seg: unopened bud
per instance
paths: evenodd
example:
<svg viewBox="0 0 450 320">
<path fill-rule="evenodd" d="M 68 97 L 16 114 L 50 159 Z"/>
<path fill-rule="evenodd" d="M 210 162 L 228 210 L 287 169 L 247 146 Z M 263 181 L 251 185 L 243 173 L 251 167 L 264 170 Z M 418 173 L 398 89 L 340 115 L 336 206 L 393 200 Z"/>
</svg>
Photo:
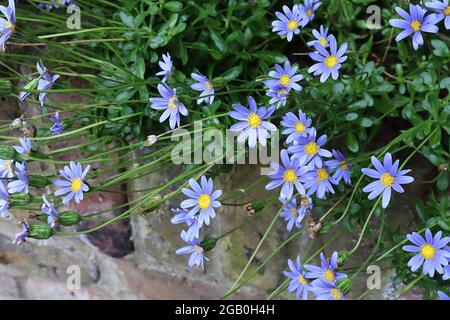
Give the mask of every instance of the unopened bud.
<svg viewBox="0 0 450 320">
<path fill-rule="evenodd" d="M 340 251 L 342 252 L 338 252 L 338 259 L 337 263 L 339 267 L 342 267 L 348 260 L 350 256 L 350 255 L 348 251 Z"/>
<path fill-rule="evenodd" d="M 347 276 L 346 278 L 342 278 L 339 280 L 338 280 L 336 284 L 340 291 L 345 295 L 349 293 L 352 287 L 352 282 Z"/>
<path fill-rule="evenodd" d="M 29 205 L 32 202 L 33 198 L 29 193 L 21 192 L 17 192 L 19 193 L 14 193 L 9 195 L 8 199 L 10 202 L 10 206 L 13 207 L 21 207 Z"/>
<path fill-rule="evenodd" d="M 43 176 L 34 175 L 30 175 L 29 178 L 29 185 L 38 188 L 44 188 L 51 184 L 51 181 L 47 178 Z"/>
<path fill-rule="evenodd" d="M 244 209 L 247 215 L 249 216 L 253 216 L 256 212 L 260 212 L 261 211 L 265 208 L 266 202 L 267 201 L 263 200 L 258 199 L 244 206 Z"/>
<path fill-rule="evenodd" d="M 52 234 L 52 229 L 50 225 L 46 224 L 30 224 L 29 229 L 29 237 L 32 238 L 42 240 L 50 238 Z"/>
<path fill-rule="evenodd" d="M 82 220 L 82 218 L 77 212 L 71 211 L 66 211 L 58 214 L 58 223 L 61 225 L 65 226 L 69 226 L 77 224 Z"/>
<path fill-rule="evenodd" d="M 0 146 L 0 159 L 9 160 L 14 159 L 17 153 L 15 149 L 11 146 L 9 145 L 3 144 L 1 145 Z"/>
<path fill-rule="evenodd" d="M 5 79 L 0 79 L 0 96 L 5 96 L 9 95 L 12 91 L 12 85 L 10 81 Z"/>
<path fill-rule="evenodd" d="M 151 146 L 158 141 L 158 136 L 154 135 L 149 135 L 147 138 L 146 143 L 145 141 L 145 146 Z"/>
<path fill-rule="evenodd" d="M 205 252 L 209 251 L 215 248 L 218 238 L 214 237 L 208 237 L 201 241 L 201 246 Z"/>
</svg>

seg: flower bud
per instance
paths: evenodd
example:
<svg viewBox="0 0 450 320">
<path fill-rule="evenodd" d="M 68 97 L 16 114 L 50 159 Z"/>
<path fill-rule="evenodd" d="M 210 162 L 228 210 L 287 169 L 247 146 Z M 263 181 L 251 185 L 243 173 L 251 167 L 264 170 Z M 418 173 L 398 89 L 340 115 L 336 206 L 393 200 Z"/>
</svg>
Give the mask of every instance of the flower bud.
<svg viewBox="0 0 450 320">
<path fill-rule="evenodd" d="M 5 96 L 9 95 L 12 91 L 12 85 L 10 81 L 5 79 L 0 79 L 0 96 Z"/>
<path fill-rule="evenodd" d="M 9 195 L 8 199 L 10 202 L 10 206 L 13 207 L 20 207 L 29 205 L 33 200 L 33 198 L 30 194 L 23 192 L 17 192 L 19 193 L 14 193 Z"/>
<path fill-rule="evenodd" d="M 14 159 L 17 153 L 15 149 L 11 146 L 9 145 L 4 144 L 0 145 L 0 159 L 8 160 L 13 159 Z"/>
<path fill-rule="evenodd" d="M 30 175 L 29 178 L 29 185 L 38 188 L 44 188 L 51 184 L 51 181 L 47 178 L 43 176 L 34 175 Z"/>
<path fill-rule="evenodd" d="M 342 267 L 348 260 L 350 256 L 349 252 L 347 251 L 340 251 L 342 252 L 338 252 L 338 260 L 337 262 L 339 267 Z"/>
<path fill-rule="evenodd" d="M 50 238 L 52 234 L 52 228 L 47 224 L 30 224 L 29 229 L 29 235 L 27 235 L 31 238 L 42 240 Z"/>
<path fill-rule="evenodd" d="M 215 248 L 218 238 L 214 237 L 208 237 L 201 241 L 201 245 L 204 251 L 206 252 L 211 250 Z"/>
<path fill-rule="evenodd" d="M 258 199 L 258 200 L 253 201 L 253 202 L 246 205 L 245 205 L 244 209 L 248 216 L 253 216 L 255 213 L 263 210 L 266 204 L 266 202 L 267 201 Z"/>
<path fill-rule="evenodd" d="M 77 224 L 82 220 L 82 218 L 77 212 L 71 211 L 65 211 L 58 214 L 58 223 L 61 225 L 65 226 L 69 226 Z"/>
<path fill-rule="evenodd" d="M 158 136 L 154 135 L 150 135 L 147 137 L 147 141 L 145 142 L 145 146 L 151 146 L 158 141 Z"/>
<path fill-rule="evenodd" d="M 345 295 L 350 292 L 350 291 L 352 287 L 352 282 L 347 276 L 346 278 L 342 278 L 339 280 L 338 280 L 336 284 L 340 291 Z"/>
</svg>

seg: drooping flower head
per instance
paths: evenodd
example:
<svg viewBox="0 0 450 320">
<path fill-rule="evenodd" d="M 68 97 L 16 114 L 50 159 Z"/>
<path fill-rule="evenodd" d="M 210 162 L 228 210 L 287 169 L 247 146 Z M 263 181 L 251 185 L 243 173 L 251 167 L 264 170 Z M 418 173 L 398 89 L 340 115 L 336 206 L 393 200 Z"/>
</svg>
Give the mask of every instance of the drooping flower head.
<svg viewBox="0 0 450 320">
<path fill-rule="evenodd" d="M 264 120 L 271 116 L 275 109 L 274 107 L 266 108 L 262 107 L 258 107 L 255 101 L 252 97 L 248 97 L 249 109 L 240 104 L 233 104 L 232 106 L 234 110 L 228 113 L 230 117 L 240 121 L 230 127 L 230 131 L 237 132 L 241 132 L 236 140 L 240 143 L 242 143 L 248 139 L 248 144 L 250 148 L 255 148 L 258 141 L 262 146 L 266 146 L 266 141 L 270 136 L 268 131 L 276 131 L 277 129 L 273 124 Z"/>
<path fill-rule="evenodd" d="M 287 101 L 288 93 L 288 92 L 285 87 L 279 85 L 269 89 L 266 94 L 267 96 L 271 97 L 270 101 L 269 102 L 270 105 L 274 105 L 277 109 L 281 106 L 285 106 Z"/>
<path fill-rule="evenodd" d="M 205 176 L 201 176 L 201 183 L 199 184 L 193 179 L 189 179 L 189 184 L 192 189 L 183 188 L 182 191 L 185 195 L 189 197 L 190 199 L 185 200 L 180 204 L 181 208 L 188 210 L 190 215 L 193 216 L 198 213 L 198 222 L 200 228 L 203 224 L 210 225 L 210 218 L 214 218 L 216 214 L 214 209 L 221 207 L 221 203 L 217 200 L 222 194 L 222 190 L 213 190 L 213 181 L 210 177 L 208 180 Z"/>
<path fill-rule="evenodd" d="M 301 209 L 302 208 L 297 205 L 297 203 L 296 199 L 292 199 L 283 209 L 280 214 L 280 215 L 287 223 L 287 228 L 288 232 L 291 232 L 294 226 L 298 229 L 302 228 L 301 227 L 301 223 L 305 215 L 306 211 Z M 286 199 L 284 198 L 280 198 L 281 203 L 286 203 Z"/>
<path fill-rule="evenodd" d="M 185 209 L 181 209 L 175 208 L 177 209 L 171 209 L 175 214 L 175 216 L 171 219 L 171 223 L 175 224 L 179 224 L 184 223 L 188 226 L 188 230 L 186 231 L 186 235 L 188 240 L 192 240 L 195 238 L 199 239 L 199 231 L 200 229 L 198 221 L 198 215 L 192 214 L 187 210 Z"/>
<path fill-rule="evenodd" d="M 426 3 L 426 6 L 431 9 L 437 12 L 437 17 L 436 17 L 439 21 L 444 20 L 445 27 L 448 31 L 450 28 L 450 7 L 449 0 L 435 1 L 437 0 L 430 2 Z"/>
<path fill-rule="evenodd" d="M 408 265 L 413 273 L 423 265 L 423 274 L 427 274 L 432 278 L 434 275 L 435 271 L 442 275 L 444 271 L 443 268 L 448 265 L 448 260 L 450 257 L 450 252 L 444 248 L 450 241 L 450 237 L 442 237 L 442 231 L 437 232 L 434 238 L 431 231 L 428 228 L 425 232 L 425 240 L 420 234 L 415 232 L 407 235 L 407 239 L 413 243 L 413 245 L 408 245 L 401 247 L 405 251 L 417 254 L 409 260 Z"/>
<path fill-rule="evenodd" d="M 309 271 L 305 273 L 305 277 L 309 279 L 320 279 L 333 284 L 339 280 L 348 276 L 343 273 L 341 273 L 334 271 L 337 267 L 338 253 L 334 251 L 329 262 L 326 258 L 322 251 L 320 257 L 321 263 L 320 267 L 312 265 L 305 265 L 304 268 Z"/>
<path fill-rule="evenodd" d="M 296 73 L 298 69 L 298 66 L 291 66 L 290 62 L 287 59 L 282 68 L 279 64 L 275 64 L 275 71 L 270 71 L 269 74 L 270 80 L 267 80 L 263 83 L 271 90 L 281 87 L 285 89 L 288 93 L 292 89 L 296 91 L 301 91 L 302 87 L 297 83 L 303 79 L 302 75 Z"/>
<path fill-rule="evenodd" d="M 86 166 L 84 171 L 81 164 L 71 161 L 69 166 L 64 166 L 64 169 L 60 171 L 61 176 L 66 180 L 58 179 L 53 182 L 57 186 L 62 188 L 56 190 L 55 195 L 58 196 L 65 195 L 62 201 L 64 205 L 65 204 L 69 203 L 72 198 L 74 198 L 75 202 L 78 203 L 83 200 L 84 197 L 83 192 L 89 191 L 89 187 L 84 181 L 85 178 L 90 168 L 90 165 Z"/>
<path fill-rule="evenodd" d="M 296 291 L 296 296 L 297 300 L 301 299 L 306 301 L 308 297 L 309 285 L 308 281 L 305 277 L 305 272 L 301 265 L 301 259 L 299 255 L 295 261 L 289 259 L 288 264 L 290 271 L 284 271 L 283 274 L 288 278 L 292 279 L 289 284 L 288 289 L 289 293 L 290 292 Z"/>
<path fill-rule="evenodd" d="M 303 181 L 303 177 L 308 171 L 308 167 L 304 165 L 305 161 L 301 162 L 297 159 L 290 158 L 286 150 L 284 148 L 280 153 L 281 162 L 280 164 L 272 162 L 270 167 L 274 170 L 267 175 L 272 180 L 266 187 L 267 190 L 272 190 L 281 186 L 280 194 L 280 198 L 288 200 L 293 197 L 294 187 L 300 195 L 304 195 L 306 191 L 302 183 Z"/>
<path fill-rule="evenodd" d="M 73 4 L 71 1 L 72 0 L 49 0 L 54 3 L 40 3 L 37 5 L 44 8 L 48 11 L 52 10 L 53 8 L 57 9 L 65 6 Z"/>
<path fill-rule="evenodd" d="M 346 159 L 341 152 L 338 151 L 333 149 L 332 151 L 333 157 L 335 159 L 325 161 L 325 165 L 332 171 L 332 170 L 337 169 L 336 170 L 333 175 L 333 178 L 339 183 L 342 178 L 347 184 L 351 184 L 350 172 L 351 166 L 351 165 Z"/>
<path fill-rule="evenodd" d="M 301 4 L 297 5 L 302 13 L 303 14 L 302 19 L 302 24 L 303 28 L 305 26 L 314 19 L 315 15 L 315 11 L 320 7 L 321 3 L 319 0 L 305 0 L 303 5 Z"/>
<path fill-rule="evenodd" d="M 326 199 L 326 193 L 329 192 L 333 194 L 335 193 L 332 184 L 337 185 L 338 183 L 335 178 L 331 176 L 331 171 L 329 167 L 325 165 L 321 167 L 317 167 L 312 171 L 307 173 L 304 178 L 305 182 L 304 187 L 308 190 L 306 194 L 311 195 L 315 193 L 317 198 L 322 199 Z"/>
<path fill-rule="evenodd" d="M 50 130 L 53 135 L 57 135 L 62 133 L 64 130 L 64 126 L 60 119 L 59 114 L 59 112 L 56 112 L 54 117 L 50 117 L 49 120 L 54 123 L 50 129 Z"/>
<path fill-rule="evenodd" d="M 398 42 L 411 35 L 414 49 L 417 50 L 424 42 L 422 35 L 422 32 L 434 33 L 438 33 L 438 27 L 435 25 L 440 21 L 438 15 L 434 14 L 426 15 L 427 10 L 418 5 L 409 4 L 409 13 L 400 7 L 395 8 L 396 12 L 404 19 L 391 19 L 389 22 L 391 26 L 402 29 L 404 30 L 398 34 L 395 40 Z"/>
<path fill-rule="evenodd" d="M 0 177 L 3 178 L 13 178 L 14 176 L 14 169 L 13 160 L 6 160 L 0 159 Z"/>
<path fill-rule="evenodd" d="M 4 218 L 8 218 L 9 216 L 9 208 L 10 204 L 9 199 L 9 194 L 6 187 L 5 186 L 1 180 L 0 181 L 0 216 L 2 216 Z"/>
<path fill-rule="evenodd" d="M 280 12 L 275 12 L 275 14 L 279 20 L 272 21 L 272 32 L 276 32 L 278 35 L 282 36 L 286 35 L 288 41 L 290 42 L 292 39 L 294 34 L 300 34 L 300 26 L 302 22 L 302 15 L 297 5 L 294 5 L 292 11 L 288 6 L 284 5 L 283 8 L 284 14 Z"/>
<path fill-rule="evenodd" d="M 313 35 L 316 39 L 308 42 L 307 41 L 307 45 L 311 47 L 315 47 L 315 45 L 319 45 L 323 47 L 323 48 L 327 48 L 329 45 L 329 40 L 330 36 L 328 34 L 328 28 L 325 28 L 322 24 L 320 27 L 320 31 L 319 31 L 315 29 L 312 30 Z"/>
<path fill-rule="evenodd" d="M 41 77 L 38 83 L 37 90 L 51 90 L 51 89 L 53 85 L 60 76 L 58 75 L 51 75 L 41 61 L 37 63 L 37 69 Z M 39 93 L 39 99 L 41 106 L 44 106 L 48 93 L 44 92 L 43 93 Z"/>
<path fill-rule="evenodd" d="M 24 221 L 23 221 L 19 223 L 22 225 L 22 229 L 21 232 L 15 234 L 15 238 L 12 243 L 18 246 L 25 242 L 26 242 L 26 240 L 29 236 L 30 229 L 28 223 Z"/>
<path fill-rule="evenodd" d="M 345 296 L 344 295 L 339 289 L 335 283 L 331 283 L 331 282 L 320 279 L 316 279 L 318 280 L 313 281 L 310 286 L 310 291 L 314 293 L 316 295 L 316 299 L 319 300 L 345 300 Z"/>
<path fill-rule="evenodd" d="M 172 130 L 177 126 L 180 127 L 180 114 L 186 116 L 188 115 L 188 111 L 184 105 L 184 104 L 180 102 L 176 94 L 176 89 L 172 89 L 164 83 L 157 86 L 158 90 L 162 97 L 158 98 L 150 98 L 151 108 L 158 110 L 165 110 L 159 119 L 160 123 L 164 122 L 169 117 L 169 125 Z"/>
<path fill-rule="evenodd" d="M 191 254 L 191 255 L 188 262 L 189 267 L 194 267 L 192 266 L 196 265 L 202 269 L 204 269 L 204 260 L 208 261 L 209 259 L 205 257 L 203 248 L 202 247 L 198 239 L 195 239 L 189 240 L 185 231 L 182 231 L 181 236 L 182 240 L 188 244 L 188 245 L 176 250 L 176 254 Z"/>
<path fill-rule="evenodd" d="M 173 63 L 171 59 L 171 57 L 169 53 L 167 53 L 162 55 L 162 59 L 163 60 L 159 61 L 159 66 L 163 70 L 157 73 L 156 72 L 156 76 L 163 76 L 162 82 L 164 82 L 168 79 L 171 74 L 173 70 Z"/>
<path fill-rule="evenodd" d="M 399 166 L 399 159 L 392 163 L 392 157 L 390 153 L 386 153 L 384 157 L 383 164 L 376 158 L 372 155 L 371 159 L 373 166 L 374 164 L 375 169 L 366 168 L 362 169 L 362 173 L 377 180 L 367 185 L 363 190 L 363 192 L 369 193 L 368 199 L 372 200 L 382 194 L 382 207 L 385 208 L 388 206 L 391 196 L 391 191 L 392 189 L 397 192 L 401 193 L 405 192 L 401 185 L 404 184 L 408 184 L 413 182 L 414 178 L 405 175 L 412 170 L 398 170 Z"/>
<path fill-rule="evenodd" d="M 191 73 L 191 77 L 198 82 L 192 85 L 191 84 L 191 88 L 196 91 L 200 91 L 201 92 L 199 98 L 198 100 L 197 98 L 197 104 L 201 104 L 203 101 L 207 104 L 212 104 L 214 100 L 214 88 L 213 84 L 208 78 L 204 76 L 200 73 Z"/>
<path fill-rule="evenodd" d="M 10 194 L 14 193 L 23 192 L 28 193 L 29 191 L 29 179 L 27 171 L 26 162 L 21 163 L 17 162 L 14 165 L 15 172 L 18 179 L 19 180 L 12 181 L 8 183 L 8 191 Z"/>
<path fill-rule="evenodd" d="M 441 301 L 442 300 L 450 300 L 450 297 L 448 295 L 441 291 L 438 291 L 437 293 Z"/>
<path fill-rule="evenodd" d="M 327 136 L 323 135 L 316 139 L 316 132 L 315 128 L 311 128 L 308 133 L 308 136 L 306 137 L 301 136 L 296 139 L 297 144 L 293 145 L 288 148 L 288 152 L 293 155 L 293 158 L 299 159 L 300 163 L 309 163 L 311 167 L 321 168 L 323 165 L 322 157 L 330 157 L 333 155 L 327 150 L 321 147 L 327 142 Z"/>
<path fill-rule="evenodd" d="M 298 117 L 293 113 L 289 112 L 282 117 L 281 125 L 285 127 L 285 128 L 281 133 L 288 136 L 285 143 L 290 144 L 295 140 L 301 137 L 306 137 L 309 131 L 309 127 L 313 124 L 311 119 L 306 117 L 306 114 L 299 110 Z"/>
<path fill-rule="evenodd" d="M 313 74 L 315 76 L 321 75 L 320 82 L 324 82 L 331 76 L 335 81 L 339 75 L 339 71 L 342 65 L 342 63 L 346 61 L 348 57 L 344 55 L 348 47 L 348 43 L 343 43 L 338 49 L 336 40 L 334 36 L 330 34 L 329 39 L 329 51 L 321 45 L 316 43 L 313 47 L 318 51 L 309 53 L 310 58 L 318 62 L 309 68 L 308 72 Z"/>
<path fill-rule="evenodd" d="M 26 155 L 29 155 L 31 151 L 32 147 L 32 141 L 29 139 L 24 138 L 20 138 L 19 140 L 20 146 L 13 146 L 13 147 L 18 153 Z"/>
<path fill-rule="evenodd" d="M 42 194 L 43 203 L 41 209 L 42 213 L 43 213 L 48 216 L 47 219 L 47 223 L 53 228 L 55 228 L 58 220 L 58 212 L 54 206 L 54 204 L 48 201 L 44 194 L 43 196 Z"/>
<path fill-rule="evenodd" d="M 5 51 L 5 46 L 6 42 L 11 36 L 14 31 L 16 23 L 15 0 L 9 0 L 8 7 L 0 6 L 0 11 L 4 16 L 6 18 L 0 18 L 0 51 Z"/>
</svg>

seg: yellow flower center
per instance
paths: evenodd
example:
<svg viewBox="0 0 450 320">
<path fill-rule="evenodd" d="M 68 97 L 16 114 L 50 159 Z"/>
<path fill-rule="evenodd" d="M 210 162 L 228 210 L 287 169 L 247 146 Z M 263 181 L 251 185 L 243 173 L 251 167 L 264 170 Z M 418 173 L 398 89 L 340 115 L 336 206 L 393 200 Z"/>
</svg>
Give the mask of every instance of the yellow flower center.
<svg viewBox="0 0 450 320">
<path fill-rule="evenodd" d="M 308 9 L 306 13 L 308 17 L 312 15 L 313 14 L 313 10 L 312 9 Z"/>
<path fill-rule="evenodd" d="M 327 269 L 324 274 L 324 278 L 328 281 L 330 282 L 334 282 L 335 278 L 335 275 L 333 271 L 329 269 Z"/>
<path fill-rule="evenodd" d="M 320 46 L 321 44 L 324 48 L 327 44 L 327 42 L 326 38 L 322 37 L 319 39 Z"/>
<path fill-rule="evenodd" d="M 420 21 L 416 20 L 413 20 L 410 24 L 410 25 L 414 32 L 418 32 L 421 28 L 422 25 Z"/>
<path fill-rule="evenodd" d="M 307 197 L 302 197 L 301 200 L 301 205 L 303 206 L 307 206 L 309 205 L 309 201 Z"/>
<path fill-rule="evenodd" d="M 62 5 L 63 4 L 63 0 L 57 0 L 57 5 Z"/>
<path fill-rule="evenodd" d="M 298 178 L 294 170 L 292 169 L 288 169 L 284 172 L 283 177 L 284 181 L 288 183 L 293 183 L 298 180 L 296 179 Z"/>
<path fill-rule="evenodd" d="M 309 142 L 309 143 L 305 145 L 304 149 L 307 154 L 310 155 L 314 155 L 318 152 L 319 148 L 317 144 L 314 142 Z"/>
<path fill-rule="evenodd" d="M 260 124 L 262 121 L 262 119 L 255 113 L 251 113 L 248 117 L 248 122 L 251 128 L 257 128 Z"/>
<path fill-rule="evenodd" d="M 7 22 L 6 20 L 6 29 L 13 28 L 13 27 L 12 23 L 8 20 Z"/>
<path fill-rule="evenodd" d="M 294 127 L 294 130 L 298 133 L 302 133 L 304 132 L 306 128 L 304 124 L 301 122 L 297 122 Z"/>
<path fill-rule="evenodd" d="M 286 89 L 283 88 L 278 91 L 278 95 L 280 95 L 280 96 L 284 94 L 288 94 L 287 93 Z"/>
<path fill-rule="evenodd" d="M 388 173 L 384 173 L 381 177 L 380 179 L 382 183 L 385 188 L 388 187 L 392 186 L 392 185 L 394 182 L 394 177 Z"/>
<path fill-rule="evenodd" d="M 296 208 L 292 208 L 291 207 L 290 212 L 292 216 L 296 216 L 297 212 Z"/>
<path fill-rule="evenodd" d="M 338 58 L 336 56 L 332 55 L 331 55 L 327 57 L 324 62 L 327 67 L 329 68 L 333 68 L 338 62 Z"/>
<path fill-rule="evenodd" d="M 446 16 L 450 16 L 450 6 L 447 6 L 444 10 L 444 15 Z"/>
<path fill-rule="evenodd" d="M 205 194 L 201 194 L 198 199 L 198 204 L 201 209 L 205 209 L 209 207 L 211 203 L 211 199 L 209 195 Z"/>
<path fill-rule="evenodd" d="M 341 294 L 340 293 L 337 289 L 334 288 L 330 290 L 332 291 L 330 292 L 333 299 L 336 300 L 341 300 L 342 298 Z"/>
<path fill-rule="evenodd" d="M 303 285 L 305 285 L 307 282 L 305 278 L 301 275 L 299 275 L 298 278 L 299 282 Z"/>
<path fill-rule="evenodd" d="M 202 248 L 197 245 L 194 246 L 194 247 L 197 253 L 201 254 L 203 250 L 202 249 Z"/>
<path fill-rule="evenodd" d="M 349 167 L 346 161 L 342 161 L 340 164 L 340 168 L 344 170 L 348 170 L 349 168 Z"/>
<path fill-rule="evenodd" d="M 288 30 L 293 30 L 297 28 L 298 28 L 298 22 L 295 20 L 290 20 L 287 25 Z"/>
<path fill-rule="evenodd" d="M 329 176 L 329 175 L 326 169 L 324 168 L 320 168 L 322 169 L 318 169 L 317 174 L 318 174 L 317 183 L 318 184 L 319 184 L 323 181 L 327 180 Z"/>
<path fill-rule="evenodd" d="M 176 95 L 175 95 L 171 97 L 168 102 L 168 107 L 171 109 L 176 109 L 178 104 L 178 99 Z"/>
<path fill-rule="evenodd" d="M 4 160 L 4 164 L 7 170 L 11 170 L 12 168 L 12 160 Z"/>
<path fill-rule="evenodd" d="M 206 83 L 205 81 L 205 86 L 208 91 L 212 89 L 212 85 L 211 81 L 207 81 Z"/>
<path fill-rule="evenodd" d="M 435 247 L 429 244 L 426 244 L 421 247 L 421 251 L 420 252 L 423 258 L 427 260 L 433 259 L 435 257 L 436 251 Z"/>
<path fill-rule="evenodd" d="M 77 178 L 76 178 L 71 181 L 71 191 L 74 192 L 78 192 L 81 188 L 83 184 L 83 181 Z"/>
<path fill-rule="evenodd" d="M 279 83 L 284 86 L 288 86 L 290 82 L 290 78 L 289 76 L 285 74 L 286 75 L 282 75 L 279 80 Z"/>
</svg>

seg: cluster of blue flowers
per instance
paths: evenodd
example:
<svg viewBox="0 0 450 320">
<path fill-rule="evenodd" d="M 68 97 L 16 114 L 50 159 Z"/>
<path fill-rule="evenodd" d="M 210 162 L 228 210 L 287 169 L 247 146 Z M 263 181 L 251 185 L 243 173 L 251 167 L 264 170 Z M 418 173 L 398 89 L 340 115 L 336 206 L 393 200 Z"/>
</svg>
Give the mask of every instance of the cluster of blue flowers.
<svg viewBox="0 0 450 320">
<path fill-rule="evenodd" d="M 441 1 L 433 1 L 425 4 L 425 5 L 435 13 L 427 14 L 429 12 L 419 4 L 416 5 L 412 4 L 409 5 L 409 13 L 400 7 L 396 7 L 396 12 L 400 15 L 402 19 L 391 19 L 389 22 L 392 26 L 403 30 L 397 35 L 396 40 L 398 42 L 409 36 L 412 36 L 413 47 L 416 50 L 425 43 L 421 32 L 436 33 L 440 30 L 437 25 L 440 21 L 444 20 L 445 28 L 450 30 L 450 9 L 449 0 L 445 0 Z"/>
<path fill-rule="evenodd" d="M 288 265 L 291 271 L 284 271 L 284 275 L 289 278 L 292 279 L 289 284 L 288 289 L 289 292 L 296 292 L 297 299 L 308 300 L 308 293 L 311 292 L 315 295 L 317 300 L 341 300 L 346 298 L 337 285 L 338 281 L 348 276 L 343 273 L 337 272 L 336 270 L 338 266 L 338 253 L 334 252 L 329 260 L 327 260 L 323 252 L 320 254 L 321 266 L 307 265 L 302 266 L 300 256 L 297 257 L 296 261 L 288 260 Z"/>
<path fill-rule="evenodd" d="M 69 0 L 49 0 L 50 2 L 54 2 L 52 3 L 40 3 L 37 5 L 44 8 L 48 11 L 49 11 L 55 8 L 56 9 L 71 5 L 75 4 L 73 1 Z"/>
<path fill-rule="evenodd" d="M 202 176 L 199 183 L 193 179 L 189 179 L 189 185 L 191 189 L 185 188 L 182 189 L 183 194 L 189 198 L 180 203 L 181 209 L 171 209 L 176 214 L 171 221 L 174 224 L 186 224 L 188 229 L 181 232 L 181 238 L 187 245 L 175 251 L 178 254 L 191 254 L 188 263 L 189 267 L 198 266 L 204 269 L 204 260 L 209 260 L 204 253 L 204 249 L 199 239 L 200 231 L 204 225 L 210 225 L 211 219 L 216 217 L 215 209 L 221 207 L 221 203 L 217 200 L 222 194 L 222 190 L 214 190 L 213 181 L 210 177 L 208 180 L 205 176 Z"/>
<path fill-rule="evenodd" d="M 173 129 L 180 126 L 180 114 L 184 116 L 188 116 L 188 111 L 184 104 L 178 99 L 176 88 L 171 88 L 167 83 L 167 81 L 174 70 L 173 62 L 169 53 L 167 53 L 162 55 L 163 60 L 158 62 L 161 69 L 155 76 L 163 76 L 161 82 L 157 87 L 161 97 L 150 98 L 151 108 L 157 110 L 164 110 L 164 111 L 159 120 L 161 123 L 168 119 L 170 128 Z M 190 86 L 193 90 L 201 92 L 197 101 L 198 106 L 204 102 L 209 105 L 213 103 L 214 99 L 214 85 L 210 79 L 198 72 L 199 73 L 192 73 L 191 76 L 196 82 Z"/>
</svg>

